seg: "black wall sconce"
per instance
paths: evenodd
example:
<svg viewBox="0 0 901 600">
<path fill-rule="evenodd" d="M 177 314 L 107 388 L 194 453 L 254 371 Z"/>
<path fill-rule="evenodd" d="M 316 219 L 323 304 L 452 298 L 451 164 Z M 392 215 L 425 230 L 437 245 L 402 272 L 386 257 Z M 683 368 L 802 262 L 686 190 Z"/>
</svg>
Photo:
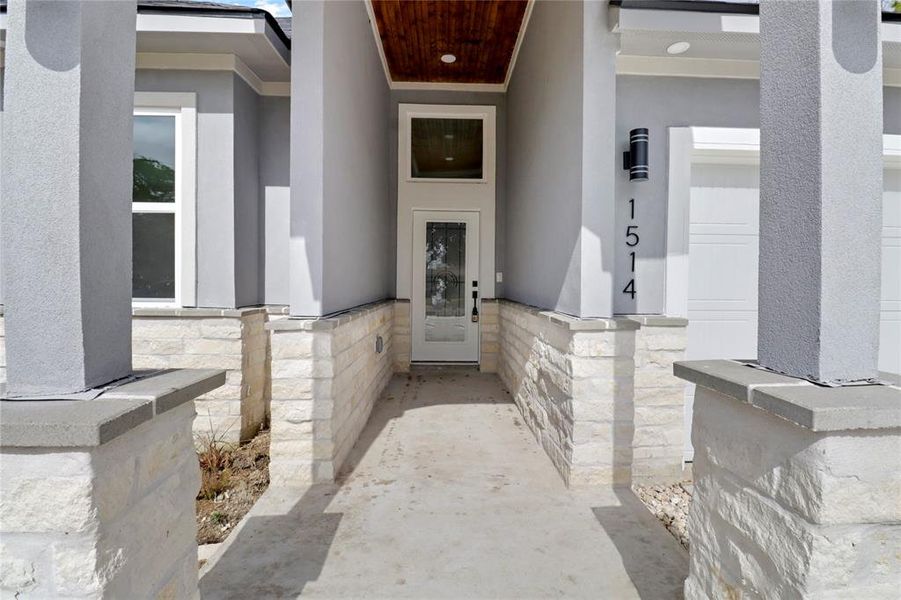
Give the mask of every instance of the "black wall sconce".
<svg viewBox="0 0 901 600">
<path fill-rule="evenodd" d="M 629 177 L 631 182 L 641 182 L 649 180 L 648 151 L 649 133 L 647 128 L 638 128 L 630 130 L 630 150 L 623 153 L 623 169 L 629 171 Z"/>
</svg>

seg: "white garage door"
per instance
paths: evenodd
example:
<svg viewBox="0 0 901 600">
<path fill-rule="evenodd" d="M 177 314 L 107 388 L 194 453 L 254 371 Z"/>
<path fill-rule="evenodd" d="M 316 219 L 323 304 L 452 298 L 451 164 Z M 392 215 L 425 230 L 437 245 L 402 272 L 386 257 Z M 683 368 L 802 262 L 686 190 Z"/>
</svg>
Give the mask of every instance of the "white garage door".
<svg viewBox="0 0 901 600">
<path fill-rule="evenodd" d="M 689 238 L 688 341 L 687 359 L 736 358 L 755 358 L 757 354 L 757 300 L 759 175 L 757 166 L 740 165 L 695 164 L 692 168 Z M 882 313 L 879 364 L 880 371 L 901 373 L 901 171 L 886 169 L 885 177 L 882 277 Z M 686 393 L 686 431 L 690 432 L 693 386 L 688 386 Z M 686 458 L 692 457 L 690 439 L 686 436 Z"/>
</svg>

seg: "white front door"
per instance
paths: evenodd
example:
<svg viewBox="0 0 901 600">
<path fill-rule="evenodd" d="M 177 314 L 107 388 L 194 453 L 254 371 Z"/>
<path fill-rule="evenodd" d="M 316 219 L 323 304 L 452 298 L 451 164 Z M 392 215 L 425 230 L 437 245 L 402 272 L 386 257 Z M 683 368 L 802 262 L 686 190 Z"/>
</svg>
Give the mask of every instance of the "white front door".
<svg viewBox="0 0 901 600">
<path fill-rule="evenodd" d="M 413 215 L 413 243 L 412 320 L 413 356 L 416 361 L 461 362 L 477 362 L 479 358 L 479 324 L 473 316 L 478 314 L 479 279 L 479 213 L 470 211 L 417 211 Z"/>
<path fill-rule="evenodd" d="M 417 362 L 479 362 L 479 324 L 472 321 L 474 291 L 480 300 L 495 298 L 495 205 L 496 169 L 495 106 L 426 105 L 399 104 L 398 111 L 397 297 L 411 299 L 412 361 Z"/>
</svg>

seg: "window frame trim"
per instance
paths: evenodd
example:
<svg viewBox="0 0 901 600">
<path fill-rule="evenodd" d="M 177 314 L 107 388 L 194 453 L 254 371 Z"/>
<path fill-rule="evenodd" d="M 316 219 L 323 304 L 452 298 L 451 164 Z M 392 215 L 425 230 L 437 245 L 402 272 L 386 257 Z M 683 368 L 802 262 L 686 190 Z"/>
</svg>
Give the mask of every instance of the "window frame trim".
<svg viewBox="0 0 901 600">
<path fill-rule="evenodd" d="M 132 307 L 137 308 L 149 307 L 172 308 L 196 306 L 196 232 L 197 128 L 196 93 L 136 92 L 132 116 L 175 116 L 175 203 L 149 202 L 132 202 L 132 213 L 173 213 L 175 222 L 175 297 L 163 299 L 143 298 L 132 298 Z"/>
</svg>

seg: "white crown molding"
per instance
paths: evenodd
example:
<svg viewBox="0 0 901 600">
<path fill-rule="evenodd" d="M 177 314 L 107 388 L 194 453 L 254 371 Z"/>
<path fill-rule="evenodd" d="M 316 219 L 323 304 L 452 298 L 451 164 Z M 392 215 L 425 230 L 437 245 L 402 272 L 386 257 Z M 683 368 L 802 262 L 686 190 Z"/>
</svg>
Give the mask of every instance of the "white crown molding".
<svg viewBox="0 0 901 600">
<path fill-rule="evenodd" d="M 248 66 L 239 58 L 233 54 L 168 53 L 156 53 L 138 52 L 136 56 L 136 69 L 181 70 L 212 71 L 232 71 L 241 77 L 254 91 L 263 96 L 290 96 L 290 82 L 276 82 L 264 81 Z"/>
<path fill-rule="evenodd" d="M 392 90 L 436 90 L 447 91 L 470 92 L 503 92 L 507 90 L 505 84 L 469 83 L 452 83 L 430 82 L 392 82 L 390 86 Z"/>
<path fill-rule="evenodd" d="M 372 0 L 364 1 L 380 59 L 388 86 L 392 90 L 432 90 L 470 92 L 506 92 L 533 8 L 535 0 L 529 0 L 519 30 L 511 58 L 508 65 L 504 83 L 493 84 L 489 83 L 450 83 L 428 82 L 412 82 L 394 81 L 391 76 L 372 6 Z"/>
<path fill-rule="evenodd" d="M 507 71 L 502 91 L 506 91 L 512 78 L 512 76 L 516 63 L 525 35 L 531 16 L 534 6 L 536 0 L 528 0 L 526 8 L 510 60 L 508 64 Z"/>
<path fill-rule="evenodd" d="M 747 60 L 737 60 L 648 56 L 628 55 L 618 54 L 616 60 L 616 74 L 621 75 L 667 76 L 713 78 L 748 79 L 759 79 L 759 61 Z"/>
</svg>

